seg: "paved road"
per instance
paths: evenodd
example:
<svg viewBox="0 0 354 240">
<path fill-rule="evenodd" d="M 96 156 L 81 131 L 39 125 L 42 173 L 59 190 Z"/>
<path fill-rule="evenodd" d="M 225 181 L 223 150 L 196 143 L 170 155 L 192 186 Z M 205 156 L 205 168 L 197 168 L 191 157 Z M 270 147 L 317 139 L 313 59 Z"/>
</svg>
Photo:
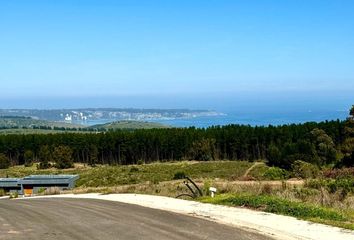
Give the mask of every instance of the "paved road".
<svg viewBox="0 0 354 240">
<path fill-rule="evenodd" d="M 92 239 L 102 240 L 111 239 L 127 240 L 142 239 L 151 239 L 155 240 L 159 239 L 190 239 L 197 240 L 201 239 L 226 240 L 230 239 L 245 240 L 268 240 L 264 237 L 238 229 L 222 225 L 205 220 L 163 211 L 146 208 L 138 206 L 113 202 L 99 200 L 77 199 L 32 199 L 30 200 L 0 200 L 0 239 L 56 239 L 60 240 L 73 239 L 81 239 L 85 240 Z"/>
</svg>

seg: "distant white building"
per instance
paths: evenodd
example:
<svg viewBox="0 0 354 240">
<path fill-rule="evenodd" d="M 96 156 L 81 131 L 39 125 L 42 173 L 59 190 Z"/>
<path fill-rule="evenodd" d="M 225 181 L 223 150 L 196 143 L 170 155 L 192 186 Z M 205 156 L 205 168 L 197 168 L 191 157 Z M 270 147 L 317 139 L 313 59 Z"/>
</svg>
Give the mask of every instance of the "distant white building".
<svg viewBox="0 0 354 240">
<path fill-rule="evenodd" d="M 67 121 L 72 121 L 72 116 L 68 114 L 67 113 L 64 120 Z"/>
</svg>

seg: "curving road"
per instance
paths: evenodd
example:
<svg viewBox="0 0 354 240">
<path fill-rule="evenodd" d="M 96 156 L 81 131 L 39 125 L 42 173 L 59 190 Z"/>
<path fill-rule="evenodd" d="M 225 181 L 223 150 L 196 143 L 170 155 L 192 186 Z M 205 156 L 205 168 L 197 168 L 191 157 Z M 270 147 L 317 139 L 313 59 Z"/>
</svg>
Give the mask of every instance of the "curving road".
<svg viewBox="0 0 354 240">
<path fill-rule="evenodd" d="M 102 240 L 115 239 L 123 240 L 146 239 L 151 239 L 155 240 L 159 239 L 191 239 L 196 240 L 201 239 L 226 240 L 230 239 L 245 240 L 270 240 L 264 236 L 248 232 L 243 230 L 222 225 L 206 220 L 138 206 L 114 202 L 98 200 L 78 199 L 32 199 L 30 200 L 0 200 L 0 239 L 56 239 L 60 240 L 73 239 L 81 239 L 85 240 L 92 239 Z"/>
</svg>

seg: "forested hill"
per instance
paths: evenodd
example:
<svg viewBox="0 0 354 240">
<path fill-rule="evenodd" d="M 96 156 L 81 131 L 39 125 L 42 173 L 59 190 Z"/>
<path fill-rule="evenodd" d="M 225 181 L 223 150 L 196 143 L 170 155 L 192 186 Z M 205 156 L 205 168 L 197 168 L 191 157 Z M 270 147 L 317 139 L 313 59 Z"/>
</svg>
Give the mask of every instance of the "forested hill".
<svg viewBox="0 0 354 240">
<path fill-rule="evenodd" d="M 72 161 L 93 164 L 134 164 L 140 162 L 150 163 L 155 161 L 178 160 L 190 159 L 203 161 L 223 159 L 236 160 L 247 160 L 266 159 L 269 164 L 285 168 L 289 168 L 294 161 L 301 160 L 318 165 L 331 165 L 353 164 L 354 136 L 354 110 L 352 116 L 346 121 L 330 121 L 318 123 L 310 122 L 310 123 L 279 126 L 257 127 L 234 125 L 219 127 L 212 127 L 205 129 L 185 128 L 150 129 L 130 131 L 119 130 L 95 134 L 75 133 L 39 135 L 6 135 L 0 136 L 0 155 L 2 159 L 9 159 L 12 165 L 22 164 L 26 161 L 31 161 L 65 163 L 61 167 L 71 166 Z"/>
</svg>

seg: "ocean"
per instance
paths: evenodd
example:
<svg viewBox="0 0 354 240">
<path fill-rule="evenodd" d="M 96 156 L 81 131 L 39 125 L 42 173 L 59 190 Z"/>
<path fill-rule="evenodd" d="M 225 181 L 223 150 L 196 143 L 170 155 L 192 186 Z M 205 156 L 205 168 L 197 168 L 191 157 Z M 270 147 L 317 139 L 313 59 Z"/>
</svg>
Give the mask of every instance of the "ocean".
<svg viewBox="0 0 354 240">
<path fill-rule="evenodd" d="M 204 128 L 212 126 L 235 124 L 257 126 L 279 125 L 309 122 L 319 122 L 329 120 L 345 120 L 348 116 L 348 111 L 303 111 L 284 112 L 280 110 L 276 111 L 273 111 L 268 112 L 236 112 L 234 111 L 226 112 L 222 115 L 216 116 L 199 117 L 184 119 L 178 119 L 162 120 L 158 119 L 154 120 L 148 120 L 151 122 L 156 122 L 174 127 L 193 127 Z M 113 121 L 114 120 L 99 119 L 101 120 L 91 120 L 84 122 L 75 122 L 87 125 L 101 124 Z"/>
<path fill-rule="evenodd" d="M 275 111 L 271 112 L 257 112 L 253 113 L 241 112 L 226 112 L 225 115 L 208 117 L 201 117 L 189 119 L 160 120 L 154 120 L 157 122 L 168 125 L 178 127 L 189 127 L 193 126 L 203 128 L 218 125 L 223 125 L 236 124 L 256 126 L 280 125 L 287 124 L 310 122 L 319 122 L 329 120 L 338 120 L 336 119 L 345 120 L 348 116 L 348 111 L 318 111 L 296 112 L 290 112 Z"/>
</svg>

